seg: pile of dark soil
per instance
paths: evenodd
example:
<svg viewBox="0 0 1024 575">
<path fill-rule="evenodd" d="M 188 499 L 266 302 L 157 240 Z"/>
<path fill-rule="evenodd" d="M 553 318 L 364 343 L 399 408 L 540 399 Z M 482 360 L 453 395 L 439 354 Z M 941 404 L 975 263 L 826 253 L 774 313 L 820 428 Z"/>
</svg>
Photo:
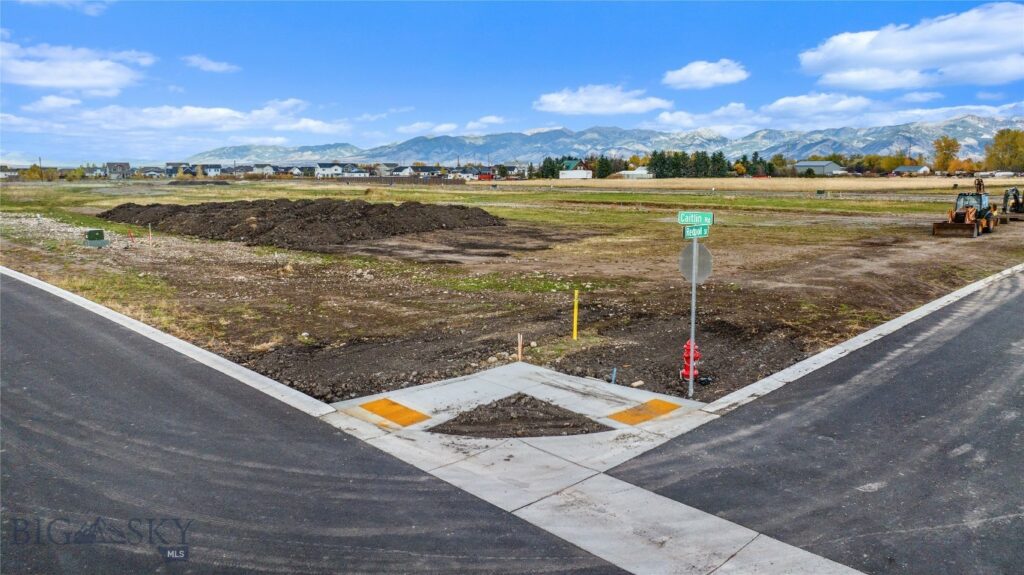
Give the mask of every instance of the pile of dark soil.
<svg viewBox="0 0 1024 575">
<path fill-rule="evenodd" d="M 230 185 L 230 182 L 223 180 L 172 180 L 166 185 L 177 186 L 198 186 L 221 185 Z"/>
<path fill-rule="evenodd" d="M 337 247 L 353 241 L 377 239 L 417 232 L 504 225 L 502 220 L 481 209 L 463 206 L 430 205 L 413 202 L 398 204 L 373 204 L 359 200 L 348 201 L 334 199 L 296 200 L 278 199 L 185 205 L 163 204 L 140 205 L 132 203 L 124 204 L 99 214 L 103 218 L 113 221 L 144 226 L 150 224 L 159 231 L 211 239 L 238 241 L 253 245 L 267 245 L 290 249 L 325 252 L 338 251 Z"/>
<path fill-rule="evenodd" d="M 489 438 L 555 436 L 575 435 L 607 431 L 612 429 L 582 415 L 522 393 L 518 393 L 513 395 L 475 408 L 429 430 L 436 433 Z"/>
</svg>

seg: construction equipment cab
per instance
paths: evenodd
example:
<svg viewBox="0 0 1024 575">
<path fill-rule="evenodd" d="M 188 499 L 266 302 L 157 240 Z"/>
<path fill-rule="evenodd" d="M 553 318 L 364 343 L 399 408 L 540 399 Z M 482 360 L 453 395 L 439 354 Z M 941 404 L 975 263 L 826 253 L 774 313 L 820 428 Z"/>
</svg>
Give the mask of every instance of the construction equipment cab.
<svg viewBox="0 0 1024 575">
<path fill-rule="evenodd" d="M 948 212 L 948 222 L 959 224 L 974 224 L 978 233 L 987 233 L 993 230 L 996 221 L 994 211 L 989 202 L 989 194 L 982 192 L 962 193 L 958 195 L 954 209 Z"/>
<path fill-rule="evenodd" d="M 1004 193 L 1002 212 L 1004 213 L 1024 213 L 1024 202 L 1019 191 L 1016 187 L 1006 189 Z"/>
</svg>

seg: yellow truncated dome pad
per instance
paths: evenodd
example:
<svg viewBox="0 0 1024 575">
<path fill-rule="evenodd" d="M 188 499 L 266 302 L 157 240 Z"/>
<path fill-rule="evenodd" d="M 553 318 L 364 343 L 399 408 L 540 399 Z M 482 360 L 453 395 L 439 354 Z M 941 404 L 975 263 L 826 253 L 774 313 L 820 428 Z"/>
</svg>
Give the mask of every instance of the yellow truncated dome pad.
<svg viewBox="0 0 1024 575">
<path fill-rule="evenodd" d="M 681 405 L 658 399 L 653 399 L 631 408 L 609 415 L 608 418 L 630 425 L 635 425 L 666 414 L 678 409 Z"/>
<path fill-rule="evenodd" d="M 383 398 L 370 402 L 361 405 L 362 408 L 368 411 L 404 427 L 410 425 L 429 419 L 429 416 L 413 409 L 404 406 L 387 398 Z"/>
</svg>

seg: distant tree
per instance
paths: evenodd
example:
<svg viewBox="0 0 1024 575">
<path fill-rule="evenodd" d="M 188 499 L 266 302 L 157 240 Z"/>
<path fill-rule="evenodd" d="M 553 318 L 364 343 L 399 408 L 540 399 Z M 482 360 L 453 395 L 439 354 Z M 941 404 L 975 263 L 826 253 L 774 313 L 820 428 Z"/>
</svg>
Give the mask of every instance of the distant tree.
<svg viewBox="0 0 1024 575">
<path fill-rule="evenodd" d="M 941 171 L 945 171 L 949 170 L 950 163 L 956 159 L 961 147 L 960 143 L 954 138 L 944 135 L 934 140 L 932 144 L 935 152 L 934 169 Z"/>
<path fill-rule="evenodd" d="M 531 161 L 528 165 L 526 172 L 526 178 L 529 179 L 533 179 L 535 175 L 535 170 L 534 166 L 532 162 Z"/>
<path fill-rule="evenodd" d="M 508 177 L 509 171 L 508 167 L 504 165 L 499 165 L 498 168 L 498 176 L 503 179 Z"/>
<path fill-rule="evenodd" d="M 772 156 L 769 162 L 780 172 L 784 171 L 788 167 L 788 163 L 784 155 L 780 153 Z"/>
<path fill-rule="evenodd" d="M 745 165 L 741 161 L 737 160 L 733 165 L 733 169 L 738 176 L 744 176 L 747 172 Z"/>
<path fill-rule="evenodd" d="M 816 174 L 813 169 L 814 168 L 808 168 L 803 172 L 802 177 L 815 178 Z"/>
<path fill-rule="evenodd" d="M 196 165 L 195 168 L 195 176 L 199 178 L 205 177 L 205 174 L 204 169 L 202 165 Z"/>
<path fill-rule="evenodd" d="M 718 178 L 724 177 L 728 174 L 729 168 L 728 161 L 722 151 L 717 151 L 711 155 L 711 176 Z"/>
<path fill-rule="evenodd" d="M 420 167 L 421 166 L 426 166 L 426 163 L 421 161 L 417 161 L 412 163 L 412 166 Z"/>
<path fill-rule="evenodd" d="M 986 153 L 985 166 L 991 170 L 1005 170 L 1017 172 L 1024 171 L 1024 130 L 1002 129 L 997 132 L 991 144 L 987 145 L 985 149 Z"/>
<path fill-rule="evenodd" d="M 84 167 L 79 167 L 71 170 L 66 174 L 65 179 L 68 181 L 77 181 L 82 180 L 85 176 L 85 171 Z"/>
<path fill-rule="evenodd" d="M 20 179 L 30 181 L 54 181 L 58 179 L 58 170 L 53 168 L 45 169 L 33 163 L 31 166 L 19 174 Z"/>
</svg>

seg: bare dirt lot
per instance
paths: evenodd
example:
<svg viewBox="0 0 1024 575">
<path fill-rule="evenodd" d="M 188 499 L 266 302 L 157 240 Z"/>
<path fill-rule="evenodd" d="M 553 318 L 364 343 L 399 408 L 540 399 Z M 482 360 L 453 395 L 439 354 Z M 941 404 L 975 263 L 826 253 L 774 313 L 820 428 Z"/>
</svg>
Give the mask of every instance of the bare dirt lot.
<svg viewBox="0 0 1024 575">
<path fill-rule="evenodd" d="M 219 353 L 325 401 L 335 401 L 469 373 L 514 360 L 517 333 L 526 338 L 525 360 L 569 373 L 608 379 L 615 368 L 620 385 L 643 381 L 642 389 L 681 395 L 681 349 L 687 337 L 688 289 L 676 268 L 682 242 L 674 211 L 696 207 L 715 209 L 717 221 L 706 243 L 714 256 L 715 272 L 698 294 L 698 342 L 704 355 L 700 370 L 712 383 L 698 388 L 696 400 L 710 401 L 967 283 L 1024 260 L 1024 224 L 1012 223 L 978 239 L 931 238 L 930 223 L 942 216 L 955 195 L 934 200 L 889 190 L 884 199 L 819 198 L 785 191 L 742 195 L 716 194 L 485 190 L 463 186 L 458 189 L 365 189 L 352 186 L 276 183 L 182 188 L 149 183 L 68 186 L 3 185 L 0 236 L 3 264 L 69 289 Z M 429 231 L 350 242 L 328 254 L 194 238 L 158 232 L 150 242 L 145 227 L 107 222 L 94 215 L 125 202 L 174 204 L 282 198 L 364 200 L 373 204 L 417 201 L 426 204 L 475 206 L 504 219 L 504 226 Z M 104 227 L 115 242 L 101 251 L 79 245 L 83 229 Z M 581 289 L 580 339 L 571 340 L 572 289 Z"/>
</svg>

